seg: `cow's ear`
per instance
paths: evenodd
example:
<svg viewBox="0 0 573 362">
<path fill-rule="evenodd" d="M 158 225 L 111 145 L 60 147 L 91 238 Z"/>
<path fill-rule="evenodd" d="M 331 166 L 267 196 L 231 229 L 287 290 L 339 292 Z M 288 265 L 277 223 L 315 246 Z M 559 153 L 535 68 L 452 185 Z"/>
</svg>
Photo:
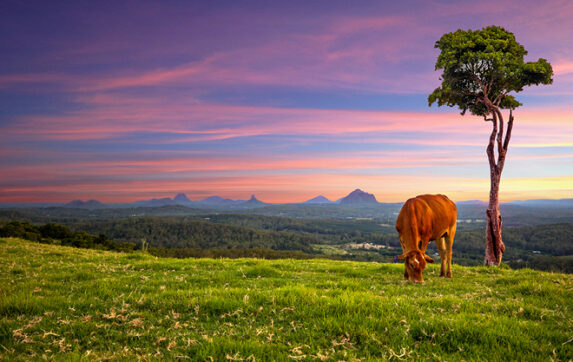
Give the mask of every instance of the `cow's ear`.
<svg viewBox="0 0 573 362">
<path fill-rule="evenodd" d="M 425 254 L 424 255 L 425 260 L 429 263 L 434 263 L 434 259 L 429 256 Z"/>
<path fill-rule="evenodd" d="M 406 255 L 404 254 L 402 254 L 396 257 L 400 260 L 401 260 L 405 259 Z"/>
</svg>

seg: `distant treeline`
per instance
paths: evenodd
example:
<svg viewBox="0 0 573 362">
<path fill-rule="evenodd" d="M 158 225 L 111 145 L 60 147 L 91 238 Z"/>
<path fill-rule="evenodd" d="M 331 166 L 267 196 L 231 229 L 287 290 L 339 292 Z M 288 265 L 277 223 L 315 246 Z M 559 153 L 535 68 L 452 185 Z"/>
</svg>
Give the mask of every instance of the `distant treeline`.
<svg viewBox="0 0 573 362">
<path fill-rule="evenodd" d="M 152 247 L 162 248 L 195 249 L 233 249 L 238 248 L 247 249 L 260 248 L 276 250 L 299 251 L 307 253 L 314 253 L 312 245 L 320 242 L 316 239 L 310 236 L 293 233 L 261 230 L 230 225 L 223 225 L 195 219 L 182 220 L 174 218 L 144 217 L 140 218 L 116 219 L 77 224 L 72 227 L 92 233 L 102 233 L 115 240 L 125 242 L 138 242 L 145 239 Z"/>
<path fill-rule="evenodd" d="M 316 239 L 327 241 L 328 244 L 342 244 L 354 242 L 380 242 L 384 235 L 395 233 L 395 228 L 393 220 L 390 224 L 381 224 L 381 220 L 363 219 L 351 219 L 347 220 L 333 219 L 313 219 L 278 217 L 255 215 L 233 214 L 218 214 L 216 215 L 205 215 L 209 222 L 271 231 L 289 232 L 311 236 Z"/>
<path fill-rule="evenodd" d="M 0 228 L 0 237 L 13 237 L 42 243 L 92 249 L 126 252 L 131 252 L 142 249 L 152 255 L 160 257 L 187 258 L 248 258 L 281 259 L 285 258 L 298 259 L 308 259 L 318 257 L 301 251 L 275 250 L 258 247 L 250 248 L 236 248 L 232 249 L 222 248 L 207 249 L 150 247 L 143 239 L 138 242 L 123 241 L 119 242 L 110 239 L 105 235 L 100 233 L 97 237 L 84 231 L 72 231 L 68 227 L 54 223 L 38 226 L 25 222 L 13 221 Z"/>
<path fill-rule="evenodd" d="M 105 235 L 100 233 L 96 236 L 84 231 L 71 231 L 68 227 L 54 223 L 48 223 L 44 225 L 38 226 L 25 222 L 13 221 L 0 228 L 0 237 L 14 237 L 47 244 L 53 244 L 83 248 L 118 251 L 132 251 L 140 248 L 141 246 L 134 243 L 126 242 L 120 243 L 111 240 Z"/>
</svg>

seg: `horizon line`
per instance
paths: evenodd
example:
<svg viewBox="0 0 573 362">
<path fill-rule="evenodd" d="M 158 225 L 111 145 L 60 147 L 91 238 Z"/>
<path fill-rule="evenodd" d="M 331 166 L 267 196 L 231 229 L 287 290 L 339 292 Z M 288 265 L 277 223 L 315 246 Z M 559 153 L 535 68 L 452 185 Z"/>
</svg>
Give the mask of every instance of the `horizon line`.
<svg viewBox="0 0 573 362">
<path fill-rule="evenodd" d="M 66 201 L 18 201 L 6 202 L 0 201 L 0 205 L 14 205 L 37 204 L 45 204 L 64 205 L 76 201 L 86 202 L 95 201 L 107 205 L 113 205 L 132 204 L 140 202 L 145 202 L 153 200 L 157 200 L 168 199 L 173 200 L 175 199 L 168 196 L 163 197 L 154 197 L 146 199 L 138 199 L 133 201 L 115 202 L 106 202 L 93 198 L 85 198 L 87 199 L 77 198 Z M 499 204 L 515 202 L 536 201 L 546 200 L 549 201 L 572 200 L 573 197 L 557 198 L 548 198 L 535 198 L 527 199 L 519 198 L 502 201 Z M 309 199 L 302 201 L 272 202 L 266 202 L 257 198 L 255 193 L 252 194 L 259 202 L 271 205 L 296 204 L 301 204 L 324 195 L 318 195 Z M 200 199 L 190 199 L 188 198 L 191 203 L 201 202 L 211 197 L 219 197 L 223 199 L 227 199 L 233 201 L 249 201 L 250 197 L 243 199 L 234 199 L 228 198 L 218 195 L 213 195 Z M 487 204 L 490 201 L 479 199 L 466 199 L 462 200 L 456 200 L 455 203 L 472 202 L 478 202 Z M 407 199 L 403 201 L 394 202 L 390 201 L 382 201 L 376 200 L 376 203 L 383 204 L 393 204 L 405 202 Z M 326 199 L 331 203 L 335 204 L 338 200 L 345 198 L 347 195 L 334 200 L 328 198 Z M 322 203 L 314 203 L 317 204 L 329 204 L 326 202 Z M 175 194 L 182 194 L 187 197 L 184 192 Z M 177 204 L 181 205 L 184 203 L 179 203 Z"/>
</svg>

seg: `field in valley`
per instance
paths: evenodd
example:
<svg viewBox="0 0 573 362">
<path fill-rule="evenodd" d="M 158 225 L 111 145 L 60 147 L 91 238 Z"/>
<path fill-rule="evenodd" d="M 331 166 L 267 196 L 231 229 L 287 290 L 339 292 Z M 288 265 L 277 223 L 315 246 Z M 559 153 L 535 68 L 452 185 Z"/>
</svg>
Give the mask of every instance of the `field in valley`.
<svg viewBox="0 0 573 362">
<path fill-rule="evenodd" d="M 439 265 L 430 265 L 424 274 L 425 283 L 421 285 L 402 281 L 404 265 L 330 260 L 190 259 L 157 258 L 141 253 L 118 253 L 41 244 L 10 238 L 0 240 L 0 359 L 13 360 L 44 359 L 136 359 L 261 360 L 370 360 L 375 359 L 490 360 L 571 360 L 573 356 L 573 275 L 520 269 L 453 266 L 454 279 L 439 278 Z"/>
</svg>

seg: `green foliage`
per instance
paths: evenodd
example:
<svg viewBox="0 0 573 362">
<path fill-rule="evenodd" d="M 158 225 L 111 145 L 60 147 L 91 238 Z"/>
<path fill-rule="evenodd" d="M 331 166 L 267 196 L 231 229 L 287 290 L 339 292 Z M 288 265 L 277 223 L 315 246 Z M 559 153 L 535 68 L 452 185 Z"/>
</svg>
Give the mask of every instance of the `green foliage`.
<svg viewBox="0 0 573 362">
<path fill-rule="evenodd" d="M 41 240 L 42 235 L 40 231 L 37 227 L 26 222 L 13 221 L 4 226 L 0 228 L 0 237 L 16 237 L 26 239 L 26 240 L 37 241 Z"/>
<path fill-rule="evenodd" d="M 160 259 L 144 254 L 122 254 L 33 243 L 6 238 L 0 248 L 0 360 L 96 360 L 109 359 L 132 360 L 240 360 L 387 360 L 391 359 L 505 361 L 521 360 L 536 361 L 551 359 L 568 361 L 573 358 L 573 276 L 529 270 L 454 266 L 454 279 L 439 278 L 439 265 L 428 265 L 423 286 L 403 281 L 403 266 L 398 264 L 358 263 L 324 260 L 270 260 Z"/>
<path fill-rule="evenodd" d="M 463 115 L 468 110 L 475 115 L 484 116 L 490 114 L 493 106 L 504 109 L 514 109 L 521 105 L 514 97 L 508 93 L 522 91 L 526 86 L 552 83 L 553 70 L 550 64 L 542 57 L 535 62 L 524 62 L 524 56 L 528 54 L 524 47 L 517 42 L 513 34 L 500 27 L 490 26 L 477 31 L 467 30 L 458 30 L 454 32 L 445 34 L 436 42 L 435 47 L 441 50 L 435 66 L 436 70 L 443 69 L 442 84 L 429 95 L 428 100 L 430 106 L 437 101 L 438 106 L 446 105 L 451 107 L 456 106 L 460 108 Z"/>
<path fill-rule="evenodd" d="M 64 226 L 53 223 L 49 223 L 42 226 L 38 228 L 44 238 L 49 238 L 62 240 L 71 238 L 73 235 L 72 231 L 68 228 Z M 86 235 L 82 235 L 84 239 Z"/>
</svg>

